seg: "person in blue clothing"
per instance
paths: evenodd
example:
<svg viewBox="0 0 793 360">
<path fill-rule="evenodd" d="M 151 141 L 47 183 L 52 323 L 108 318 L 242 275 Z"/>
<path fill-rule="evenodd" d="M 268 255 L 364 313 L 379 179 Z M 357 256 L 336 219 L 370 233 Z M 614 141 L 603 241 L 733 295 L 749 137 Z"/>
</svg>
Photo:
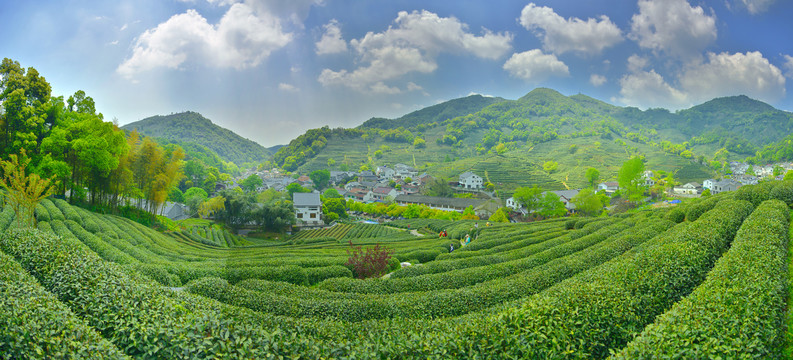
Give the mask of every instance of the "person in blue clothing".
<svg viewBox="0 0 793 360">
<path fill-rule="evenodd" d="M 453 252 L 454 249 L 453 244 L 450 244 L 450 251 L 448 252 Z"/>
</svg>

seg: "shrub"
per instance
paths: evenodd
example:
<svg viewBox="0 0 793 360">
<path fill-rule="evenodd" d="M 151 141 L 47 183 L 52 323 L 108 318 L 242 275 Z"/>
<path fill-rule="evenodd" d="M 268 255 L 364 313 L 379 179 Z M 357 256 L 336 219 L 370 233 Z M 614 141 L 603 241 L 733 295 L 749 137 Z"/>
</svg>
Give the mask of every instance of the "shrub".
<svg viewBox="0 0 793 360">
<path fill-rule="evenodd" d="M 393 251 L 389 249 L 382 247 L 378 244 L 373 247 L 370 247 L 363 250 L 361 246 L 354 246 L 350 239 L 349 243 L 351 250 L 347 250 L 349 258 L 346 264 L 353 273 L 356 278 L 363 279 L 383 275 L 388 268 L 389 260 Z"/>
<path fill-rule="evenodd" d="M 689 358 L 781 358 L 781 345 L 784 340 L 784 319 L 786 311 L 786 256 L 788 237 L 788 209 L 786 204 L 778 200 L 763 202 L 742 224 L 729 251 L 719 259 L 705 281 L 689 296 L 677 303 L 645 330 L 614 358 L 621 359 Z"/>
<path fill-rule="evenodd" d="M 686 216 L 685 212 L 681 209 L 679 207 L 675 207 L 667 213 L 665 217 L 666 219 L 676 223 L 680 223 L 684 221 Z"/>
</svg>

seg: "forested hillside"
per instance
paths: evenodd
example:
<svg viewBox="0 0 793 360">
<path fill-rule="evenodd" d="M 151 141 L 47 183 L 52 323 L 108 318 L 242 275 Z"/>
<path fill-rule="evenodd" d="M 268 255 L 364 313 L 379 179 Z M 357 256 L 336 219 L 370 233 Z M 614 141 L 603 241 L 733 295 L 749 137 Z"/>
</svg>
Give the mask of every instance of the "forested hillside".
<svg viewBox="0 0 793 360">
<path fill-rule="evenodd" d="M 505 100 L 499 97 L 487 97 L 480 95 L 471 95 L 464 98 L 460 98 L 451 100 L 415 111 L 396 119 L 371 118 L 358 127 L 361 128 L 392 129 L 402 127 L 408 128 L 415 127 L 422 124 L 429 124 L 435 122 L 441 122 L 455 117 L 462 116 L 476 112 L 489 105 L 498 102 Z"/>
<path fill-rule="evenodd" d="M 125 131 L 135 129 L 143 135 L 165 140 L 166 143 L 175 143 L 186 147 L 191 146 L 185 144 L 198 144 L 212 150 L 225 160 L 240 165 L 252 163 L 260 163 L 268 159 L 271 155 L 267 149 L 253 141 L 242 137 L 227 129 L 220 127 L 198 113 L 194 112 L 185 112 L 163 116 L 161 115 L 154 116 L 122 126 Z"/>
<path fill-rule="evenodd" d="M 743 160 L 754 155 L 765 146 L 770 146 L 757 161 L 765 159 L 790 160 L 787 142 L 782 138 L 793 129 L 793 114 L 775 109 L 767 104 L 742 96 L 715 99 L 689 109 L 673 112 L 663 109 L 640 110 L 636 108 L 615 106 L 584 95 L 565 96 L 551 89 L 539 88 L 516 100 L 470 97 L 450 101 L 391 120 L 372 119 L 355 129 L 314 129 L 279 150 L 274 159 L 275 163 L 288 169 L 310 171 L 326 167 L 355 170 L 402 162 L 416 166 L 429 173 L 452 178 L 463 171 L 472 170 L 489 176 L 492 182 L 505 184 L 509 188 L 519 185 L 540 184 L 545 188 L 558 189 L 584 185 L 583 172 L 587 166 L 598 166 L 605 180 L 614 177 L 620 164 L 634 155 L 644 156 L 650 169 L 674 172 L 686 168 L 679 181 L 699 180 L 686 174 L 712 175 L 712 171 L 722 171 L 726 160 Z M 476 106 L 461 106 L 484 99 L 493 102 L 477 111 L 444 120 L 431 116 L 450 106 L 462 111 L 475 110 Z M 549 161 L 559 164 L 549 172 L 543 167 Z"/>
</svg>

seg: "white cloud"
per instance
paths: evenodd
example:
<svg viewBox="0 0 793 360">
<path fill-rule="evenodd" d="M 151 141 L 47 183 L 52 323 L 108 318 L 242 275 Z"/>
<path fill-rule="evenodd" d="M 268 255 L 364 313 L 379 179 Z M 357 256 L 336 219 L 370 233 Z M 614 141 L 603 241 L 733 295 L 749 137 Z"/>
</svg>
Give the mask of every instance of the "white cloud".
<svg viewBox="0 0 793 360">
<path fill-rule="evenodd" d="M 620 101 L 627 104 L 644 108 L 660 107 L 669 108 L 678 108 L 687 105 L 686 96 L 684 93 L 674 88 L 665 81 L 662 76 L 655 72 L 655 70 L 648 71 L 637 71 L 623 76 L 620 80 L 621 89 L 620 92 L 621 97 Z"/>
<path fill-rule="evenodd" d="M 732 54 L 724 53 L 707 53 L 708 62 L 690 66 L 686 69 L 680 78 L 681 85 L 689 94 L 693 102 L 705 101 L 716 97 L 738 95 L 746 95 L 750 97 L 768 102 L 774 102 L 781 99 L 785 96 L 785 79 L 780 69 L 773 65 L 759 52 L 749 52 Z"/>
<path fill-rule="evenodd" d="M 420 86 L 412 82 L 408 82 L 407 86 L 407 90 L 410 91 L 419 91 L 424 89 Z"/>
<path fill-rule="evenodd" d="M 544 54 L 540 49 L 534 49 L 525 52 L 513 54 L 510 59 L 507 60 L 503 66 L 512 76 L 520 78 L 530 82 L 538 82 L 546 79 L 551 76 L 569 76 L 569 70 L 567 65 L 557 59 L 556 55 L 550 54 Z"/>
<path fill-rule="evenodd" d="M 370 90 L 374 93 L 381 94 L 398 94 L 402 92 L 399 88 L 395 87 L 390 87 L 385 84 L 382 82 L 378 82 L 370 86 Z"/>
<path fill-rule="evenodd" d="M 334 85 L 342 85 L 361 91 L 370 91 L 373 84 L 395 79 L 410 72 L 427 73 L 434 72 L 437 67 L 435 57 L 442 52 L 458 54 L 468 54 L 487 59 L 496 59 L 504 55 L 511 47 L 512 34 L 506 33 L 496 34 L 484 28 L 480 36 L 467 32 L 467 26 L 454 17 L 442 18 L 436 14 L 426 11 L 415 11 L 410 13 L 403 11 L 398 13 L 393 25 L 383 32 L 379 33 L 368 32 L 363 38 L 350 40 L 350 45 L 356 52 L 362 65 L 353 71 L 324 69 L 317 80 L 325 86 Z"/>
<path fill-rule="evenodd" d="M 128 79 L 134 79 L 136 74 L 157 68 L 177 69 L 186 63 L 222 68 L 234 68 L 239 69 L 257 66 L 274 51 L 288 44 L 292 40 L 293 34 L 283 32 L 279 19 L 268 13 L 255 10 L 243 2 L 232 5 L 216 25 L 209 24 L 206 19 L 194 10 L 189 10 L 183 14 L 174 15 L 170 19 L 154 28 L 146 31 L 138 37 L 133 49 L 133 54 L 116 69 L 118 73 Z"/>
<path fill-rule="evenodd" d="M 793 56 L 787 55 L 783 55 L 786 61 L 783 66 L 786 70 L 785 75 L 792 79 L 793 79 Z"/>
<path fill-rule="evenodd" d="M 350 73 L 346 70 L 336 71 L 324 69 L 317 80 L 323 85 L 344 85 L 359 90 L 365 91 L 372 84 L 395 78 L 410 72 L 429 73 L 434 71 L 437 67 L 436 63 L 431 59 L 425 58 L 418 49 L 389 46 L 383 48 L 371 50 L 369 66 L 359 68 Z"/>
<path fill-rule="evenodd" d="M 332 54 L 343 52 L 347 51 L 347 44 L 341 35 L 341 30 L 338 25 L 337 21 L 334 19 L 324 26 L 325 31 L 320 40 L 315 43 L 317 55 Z"/>
<path fill-rule="evenodd" d="M 741 0 L 751 14 L 755 15 L 766 11 L 776 0 Z"/>
<path fill-rule="evenodd" d="M 288 92 L 299 92 L 297 91 L 301 90 L 293 85 L 286 83 L 279 83 L 278 87 L 279 89 L 280 90 Z"/>
<path fill-rule="evenodd" d="M 623 39 L 621 30 L 605 15 L 601 16 L 599 20 L 590 18 L 585 21 L 578 18 L 565 19 L 555 13 L 553 9 L 548 7 L 539 7 L 530 2 L 522 11 L 519 21 L 522 26 L 529 30 L 543 29 L 544 33 L 542 40 L 544 50 L 559 54 L 571 51 L 586 54 L 599 54 L 606 48 L 610 47 L 622 41 Z M 541 32 L 537 31 L 538 37 Z"/>
<path fill-rule="evenodd" d="M 590 77 L 590 82 L 593 86 L 597 87 L 601 86 L 607 82 L 607 78 L 604 76 L 597 74 L 592 74 Z"/>
<path fill-rule="evenodd" d="M 227 6 L 239 3 L 244 3 L 257 11 L 269 13 L 279 18 L 287 19 L 297 26 L 302 27 L 302 22 L 307 16 L 311 6 L 320 6 L 324 5 L 324 0 L 207 0 L 209 3 L 220 6 Z"/>
<path fill-rule="evenodd" d="M 774 102 L 785 97 L 785 80 L 780 69 L 773 65 L 759 52 L 731 53 L 707 53 L 707 62 L 693 62 L 688 65 L 677 76 L 677 88 L 667 82 L 653 69 L 647 71 L 643 70 L 647 64 L 635 56 L 630 57 L 634 63 L 643 63 L 639 65 L 629 65 L 631 71 L 620 80 L 622 98 L 619 100 L 624 103 L 641 107 L 662 107 L 675 109 L 710 100 L 717 97 L 743 95 L 768 102 Z"/>
<path fill-rule="evenodd" d="M 685 0 L 640 0 L 638 4 L 640 13 L 633 15 L 632 20 L 630 38 L 638 42 L 641 47 L 657 51 L 661 51 L 680 58 L 690 58 L 696 56 L 717 38 L 716 20 L 715 15 L 711 16 L 707 15 L 701 6 L 693 7 Z"/>
<path fill-rule="evenodd" d="M 636 54 L 632 54 L 628 59 L 628 70 L 631 72 L 637 72 L 647 67 L 649 63 L 649 60 Z"/>
</svg>

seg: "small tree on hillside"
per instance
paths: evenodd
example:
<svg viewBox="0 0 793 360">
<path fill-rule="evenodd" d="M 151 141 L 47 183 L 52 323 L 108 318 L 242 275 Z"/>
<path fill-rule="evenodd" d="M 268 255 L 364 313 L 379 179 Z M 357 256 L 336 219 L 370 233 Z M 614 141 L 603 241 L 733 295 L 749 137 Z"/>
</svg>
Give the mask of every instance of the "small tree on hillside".
<svg viewBox="0 0 793 360">
<path fill-rule="evenodd" d="M 350 249 L 346 250 L 349 257 L 346 264 L 351 270 L 356 278 L 362 279 L 384 275 L 387 270 L 390 258 L 393 251 L 377 244 L 373 247 L 364 249 L 360 246 L 354 246 L 351 240 L 349 240 Z"/>
<path fill-rule="evenodd" d="M 9 156 L 10 160 L 6 160 L 0 161 L 4 176 L 0 180 L 0 186 L 6 190 L 6 200 L 11 206 L 15 214 L 15 222 L 18 227 L 35 227 L 35 222 L 34 213 L 36 206 L 40 201 L 53 193 L 54 189 L 51 179 L 43 179 L 36 174 L 26 174 L 26 168 L 30 161 L 23 149 L 20 155 L 12 154 Z"/>
</svg>

